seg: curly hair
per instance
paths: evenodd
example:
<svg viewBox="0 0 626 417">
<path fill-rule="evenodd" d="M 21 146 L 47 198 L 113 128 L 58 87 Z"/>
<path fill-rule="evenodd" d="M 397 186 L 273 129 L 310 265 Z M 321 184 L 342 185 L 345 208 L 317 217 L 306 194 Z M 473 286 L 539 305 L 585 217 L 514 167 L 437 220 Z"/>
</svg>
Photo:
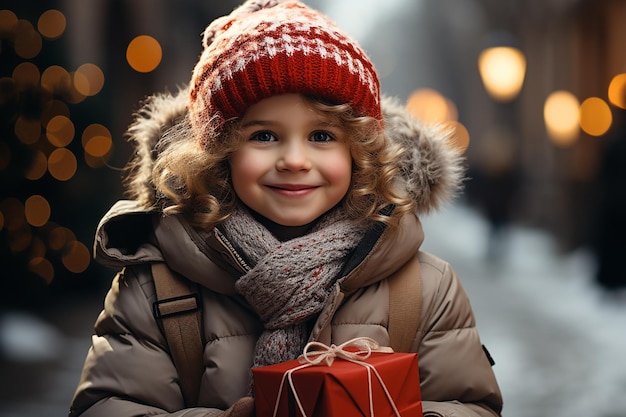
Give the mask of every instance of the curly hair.
<svg viewBox="0 0 626 417">
<path fill-rule="evenodd" d="M 204 229 L 210 229 L 228 217 L 240 202 L 230 182 L 230 157 L 246 139 L 239 134 L 240 119 L 230 120 L 212 142 L 210 149 L 203 148 L 191 128 L 189 121 L 185 120 L 167 129 L 154 151 L 156 154 L 152 177 L 156 198 L 155 205 L 166 214 L 184 214 L 192 225 Z M 349 144 L 353 165 L 351 186 L 343 201 L 346 213 L 353 219 L 378 221 L 390 225 L 396 225 L 401 214 L 416 208 L 414 201 L 396 193 L 393 183 L 399 173 L 398 162 L 403 150 L 400 146 L 388 142 L 378 120 L 370 117 L 356 117 L 348 104 L 336 105 L 325 103 L 311 97 L 306 97 L 316 111 L 330 115 L 343 128 L 350 132 Z M 394 206 L 393 214 L 387 215 L 384 208 Z"/>
</svg>

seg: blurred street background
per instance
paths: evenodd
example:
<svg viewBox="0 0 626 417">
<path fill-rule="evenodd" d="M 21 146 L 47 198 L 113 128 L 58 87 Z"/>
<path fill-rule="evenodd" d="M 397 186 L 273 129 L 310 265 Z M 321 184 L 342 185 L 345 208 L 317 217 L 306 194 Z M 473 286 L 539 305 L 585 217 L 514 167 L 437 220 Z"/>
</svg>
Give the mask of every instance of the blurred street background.
<svg viewBox="0 0 626 417">
<path fill-rule="evenodd" d="M 468 173 L 464 192 L 441 212 L 422 218 L 426 234 L 425 249 L 451 262 L 471 296 L 483 342 L 490 350 L 504 395 L 506 417 L 626 416 L 626 273 L 621 262 L 626 248 L 626 0 L 303 0 L 326 13 L 363 45 L 378 69 L 384 93 L 398 98 L 425 123 L 447 124 L 455 129 L 454 144 L 465 151 Z M 240 1 L 148 0 L 4 0 L 0 5 L 0 280 L 0 417 L 65 416 L 90 340 L 91 330 L 114 272 L 94 263 L 90 253 L 96 224 L 113 202 L 122 197 L 121 171 L 132 151 L 123 134 L 143 98 L 155 92 L 178 89 L 188 81 L 201 48 L 201 32 L 210 20 L 230 12 Z"/>
</svg>

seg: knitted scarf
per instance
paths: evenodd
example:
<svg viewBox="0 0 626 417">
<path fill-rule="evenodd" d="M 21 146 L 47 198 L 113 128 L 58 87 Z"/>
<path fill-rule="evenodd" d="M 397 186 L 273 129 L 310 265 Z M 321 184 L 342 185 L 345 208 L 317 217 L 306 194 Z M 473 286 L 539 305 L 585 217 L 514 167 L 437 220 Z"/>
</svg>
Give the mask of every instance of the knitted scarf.
<svg viewBox="0 0 626 417">
<path fill-rule="evenodd" d="M 279 241 L 260 223 L 245 210 L 239 210 L 222 223 L 222 229 L 229 240 L 238 247 L 252 265 L 247 273 L 236 281 L 236 288 L 258 314 L 264 326 L 264 330 L 257 341 L 253 366 L 257 367 L 294 359 L 298 357 L 308 340 L 307 321 L 319 313 L 325 304 L 347 256 L 363 237 L 365 229 L 356 222 L 349 220 L 341 210 L 332 211 L 321 219 L 308 234 L 283 242 Z"/>
</svg>

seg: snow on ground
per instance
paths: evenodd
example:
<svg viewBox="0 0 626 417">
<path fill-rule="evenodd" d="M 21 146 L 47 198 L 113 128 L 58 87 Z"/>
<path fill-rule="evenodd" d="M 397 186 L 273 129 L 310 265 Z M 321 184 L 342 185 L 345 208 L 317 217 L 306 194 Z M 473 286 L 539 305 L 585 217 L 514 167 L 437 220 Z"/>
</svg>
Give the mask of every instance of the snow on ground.
<svg viewBox="0 0 626 417">
<path fill-rule="evenodd" d="M 494 370 L 500 383 L 505 401 L 504 416 L 517 417 L 591 415 L 602 417 L 626 416 L 626 360 L 626 297 L 610 297 L 595 286 L 593 281 L 594 259 L 584 250 L 565 255 L 559 254 L 553 240 L 545 232 L 517 227 L 510 228 L 506 240 L 500 243 L 506 250 L 506 256 L 497 262 L 488 262 L 486 255 L 488 229 L 484 220 L 473 211 L 463 206 L 457 206 L 423 219 L 426 236 L 424 248 L 451 262 L 459 274 L 471 298 L 482 339 L 496 360 Z"/>
</svg>

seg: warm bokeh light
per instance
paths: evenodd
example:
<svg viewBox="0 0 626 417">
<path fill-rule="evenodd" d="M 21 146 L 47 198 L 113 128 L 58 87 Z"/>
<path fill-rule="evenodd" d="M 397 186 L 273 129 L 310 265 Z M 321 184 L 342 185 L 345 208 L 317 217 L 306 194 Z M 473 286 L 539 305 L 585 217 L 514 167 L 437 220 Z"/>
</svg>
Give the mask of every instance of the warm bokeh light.
<svg viewBox="0 0 626 417">
<path fill-rule="evenodd" d="M 76 172 L 77 168 L 77 160 L 73 153 L 66 148 L 60 148 L 53 151 L 48 158 L 48 170 L 54 178 L 60 181 L 66 181 L 72 178 Z"/>
<path fill-rule="evenodd" d="M 575 142 L 579 135 L 579 123 L 580 105 L 578 100 L 571 92 L 560 90 L 551 93 L 545 101 L 543 114 L 547 132 L 551 140 L 556 144 L 560 146 L 567 146 Z"/>
<path fill-rule="evenodd" d="M 29 262 L 29 269 L 44 279 L 46 283 L 50 284 L 54 277 L 54 267 L 50 261 L 42 257 L 34 257 Z"/>
<path fill-rule="evenodd" d="M 35 144 L 39 139 L 41 135 L 41 125 L 39 120 L 30 120 L 20 116 L 15 122 L 14 131 L 17 137 L 23 144 L 30 145 Z"/>
<path fill-rule="evenodd" d="M 90 261 L 90 251 L 83 243 L 76 241 L 71 242 L 67 251 L 62 257 L 62 261 L 64 266 L 70 271 L 75 273 L 79 273 L 85 271 L 89 265 Z"/>
<path fill-rule="evenodd" d="M 39 84 L 40 80 L 40 72 L 37 66 L 30 62 L 22 62 L 15 67 L 13 71 L 12 77 L 16 84 L 23 86 L 35 86 Z"/>
<path fill-rule="evenodd" d="M 609 85 L 608 94 L 609 101 L 614 105 L 623 109 L 626 109 L 626 73 L 622 73 L 615 76 L 611 81 Z"/>
<path fill-rule="evenodd" d="M 51 144 L 57 147 L 64 147 L 71 143 L 74 137 L 75 133 L 74 125 L 68 117 L 60 115 L 52 118 L 46 126 L 46 137 Z"/>
<path fill-rule="evenodd" d="M 18 19 L 16 15 L 12 11 L 8 10 L 0 10 L 0 37 L 9 37 L 14 34 L 17 28 L 18 23 Z"/>
<path fill-rule="evenodd" d="M 437 124 L 441 124 L 448 121 L 456 121 L 458 114 L 456 107 L 452 101 L 446 98 L 434 89 L 427 88 L 415 90 L 409 97 L 406 106 L 413 116 L 425 123 L 430 125 Z"/>
<path fill-rule="evenodd" d="M 32 159 L 31 164 L 25 174 L 25 178 L 32 180 L 37 180 L 41 178 L 46 173 L 47 169 L 47 159 L 43 152 L 39 151 L 36 151 Z"/>
<path fill-rule="evenodd" d="M 14 41 L 14 50 L 17 55 L 25 59 L 31 59 L 38 55 L 42 48 L 42 39 L 40 34 L 36 31 L 31 23 L 25 20 L 19 19 L 17 25 Z"/>
<path fill-rule="evenodd" d="M 58 251 L 63 249 L 68 243 L 76 240 L 74 233 L 69 229 L 61 226 L 57 226 L 52 229 L 48 236 L 49 241 L 48 243 L 51 249 Z"/>
<path fill-rule="evenodd" d="M 158 41 L 150 36 L 142 35 L 135 38 L 129 43 L 126 54 L 127 62 L 135 71 L 143 73 L 150 72 L 157 68 L 161 61 L 162 57 L 162 50 Z"/>
<path fill-rule="evenodd" d="M 36 227 L 40 227 L 46 224 L 50 218 L 51 210 L 50 206 L 47 200 L 43 197 L 39 195 L 33 195 L 26 200 L 25 205 L 25 215 L 27 222 L 31 225 Z"/>
<path fill-rule="evenodd" d="M 83 144 L 85 161 L 77 159 L 83 150 L 72 145 L 76 131 L 75 123 L 80 122 L 81 128 L 90 122 L 86 117 L 100 115 L 97 111 L 82 110 L 77 104 L 101 92 L 105 84 L 104 72 L 97 65 L 82 62 L 73 73 L 59 64 L 64 56 L 63 44 L 54 41 L 63 37 L 71 23 L 62 12 L 49 6 L 41 9 L 39 14 L 32 16 L 33 8 L 22 10 L 31 14 L 30 19 L 21 19 L 11 10 L 0 10 L 0 58 L 4 73 L 0 78 L 0 115 L 5 123 L 3 135 L 0 139 L 0 172 L 5 173 L 6 194 L 0 197 L 0 227 L 3 246 L 6 250 L 4 260 L 22 264 L 11 279 L 19 281 L 31 275 L 40 277 L 49 284 L 60 273 L 81 273 L 89 267 L 91 257 L 89 248 L 77 240 L 73 231 L 51 221 L 51 215 L 77 196 L 54 184 L 54 180 L 67 181 L 76 177 L 79 161 L 82 165 L 97 160 L 104 166 L 113 153 L 112 135 L 104 125 L 93 124 L 86 129 Z M 157 67 L 161 60 L 161 47 L 155 40 L 147 37 L 140 37 L 129 49 L 139 71 L 148 72 Z M 71 107 L 79 115 L 70 114 Z M 69 222 L 83 221 L 82 217 Z"/>
<path fill-rule="evenodd" d="M 524 55 L 519 49 L 511 47 L 500 46 L 485 49 L 480 53 L 478 61 L 480 76 L 487 91 L 493 99 L 500 101 L 510 101 L 517 97 L 523 85 L 526 69 L 526 60 Z"/>
<path fill-rule="evenodd" d="M 112 140 L 112 136 L 110 132 L 105 126 L 98 124 L 92 124 L 85 129 L 82 136 L 82 143 L 86 153 L 93 157 L 100 158 L 105 156 L 111 151 L 113 143 Z"/>
<path fill-rule="evenodd" d="M 112 147 L 112 141 L 110 137 L 104 136 L 93 136 L 87 143 L 85 147 L 85 152 L 94 157 L 100 158 L 103 157 L 109 153 Z"/>
<path fill-rule="evenodd" d="M 47 39 L 52 40 L 59 38 L 64 32 L 66 27 L 66 19 L 62 12 L 52 9 L 43 13 L 40 17 L 38 21 L 38 29 L 42 36 L 43 36 Z"/>
<path fill-rule="evenodd" d="M 607 132 L 610 128 L 612 123 L 612 114 L 609 105 L 603 100 L 597 97 L 590 97 L 583 101 L 580 107 L 580 126 L 584 132 L 592 136 L 600 136 Z"/>
<path fill-rule="evenodd" d="M 71 90 L 71 76 L 65 69 L 57 65 L 53 65 L 45 69 L 41 77 L 41 86 L 52 93 L 62 94 Z"/>
<path fill-rule="evenodd" d="M 94 96 L 100 92 L 104 85 L 104 75 L 101 69 L 96 65 L 87 63 L 80 66 L 73 75 L 74 85 L 75 89 L 81 94 L 85 96 Z"/>
</svg>

